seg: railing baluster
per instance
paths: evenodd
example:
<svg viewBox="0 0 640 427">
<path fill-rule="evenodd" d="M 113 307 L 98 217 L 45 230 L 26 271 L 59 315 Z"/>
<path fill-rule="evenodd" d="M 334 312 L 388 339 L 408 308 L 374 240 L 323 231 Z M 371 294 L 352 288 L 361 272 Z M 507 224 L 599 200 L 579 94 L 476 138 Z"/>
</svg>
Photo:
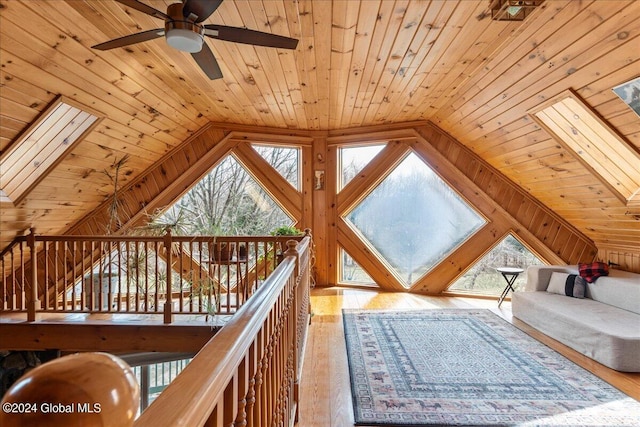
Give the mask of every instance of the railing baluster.
<svg viewBox="0 0 640 427">
<path fill-rule="evenodd" d="M 44 241 L 43 246 L 43 268 L 44 272 L 43 276 L 44 278 L 45 284 L 48 284 L 49 274 L 49 243 Z M 45 285 L 44 294 L 44 304 L 43 308 L 45 311 L 50 309 L 49 292 L 48 286 Z"/>
<path fill-rule="evenodd" d="M 10 248 L 10 250 L 5 252 L 4 256 L 1 257 L 3 278 L 2 285 L 2 301 L 3 299 L 2 310 L 8 311 L 15 308 L 12 301 L 15 297 L 15 274 L 13 248 Z"/>
<path fill-rule="evenodd" d="M 20 248 L 20 281 L 18 285 L 19 287 L 19 304 L 17 304 L 20 310 L 26 310 L 26 272 L 25 257 L 24 253 L 25 251 L 26 241 L 25 243 L 21 243 Z"/>
<path fill-rule="evenodd" d="M 36 321 L 36 314 L 40 307 L 40 303 L 38 299 L 38 290 L 37 267 L 37 252 L 35 234 L 35 230 L 31 228 L 30 233 L 27 237 L 27 242 L 30 250 L 31 264 L 31 275 L 30 279 L 31 285 L 31 289 L 29 303 L 27 309 L 28 314 L 27 319 L 29 321 Z"/>
<path fill-rule="evenodd" d="M 143 411 L 149 406 L 149 399 L 150 377 L 150 369 L 149 365 L 141 365 L 140 368 L 140 393 L 141 399 L 140 406 L 140 410 Z"/>
<path fill-rule="evenodd" d="M 201 267 L 198 272 L 192 272 L 193 280 L 191 286 L 191 301 L 195 298 L 194 292 L 197 293 L 196 307 L 194 310 L 192 307 L 192 311 L 197 312 L 203 312 L 203 295 L 202 289 L 205 282 L 205 278 L 203 274 L 206 270 L 203 270 L 203 249 L 202 242 L 198 242 L 198 263 Z M 212 283 L 208 280 L 206 281 L 207 285 L 207 294 L 205 297 L 209 299 L 209 305 L 211 302 L 211 293 Z M 209 268 L 208 264 L 206 268 Z"/>
<path fill-rule="evenodd" d="M 162 281 L 162 277 L 160 268 L 161 258 L 160 248 L 161 242 L 155 240 L 153 243 L 154 270 L 153 277 L 150 285 L 150 289 L 151 295 L 149 296 L 150 300 L 150 304 L 152 307 L 150 311 L 154 313 L 161 312 L 159 307 L 160 303 L 159 301 L 160 285 Z"/>
<path fill-rule="evenodd" d="M 134 251 L 134 259 L 135 273 L 133 282 L 133 286 L 137 289 L 140 284 L 140 274 L 141 276 L 140 267 L 141 258 L 140 249 L 140 244 L 136 242 L 132 244 Z M 132 285 L 131 280 L 127 280 L 125 306 L 125 310 L 128 311 L 130 310 L 131 288 Z"/>
<path fill-rule="evenodd" d="M 14 267 L 16 264 L 15 256 L 15 252 L 12 248 L 8 253 L 10 268 L 9 266 L 10 271 L 6 274 L 11 278 L 11 282 L 9 286 L 10 290 L 10 298 L 7 302 L 6 307 L 7 310 L 17 310 L 17 285 L 16 270 Z M 5 258 L 3 256 L 3 261 Z"/>
<path fill-rule="evenodd" d="M 78 265 L 77 254 L 77 241 L 72 241 L 72 251 L 71 255 L 74 268 L 73 267 L 71 278 L 72 278 L 71 283 L 71 303 L 72 311 L 75 307 L 76 301 L 76 293 L 75 286 L 77 275 L 77 271 L 76 266 Z"/>
<path fill-rule="evenodd" d="M 64 242 L 61 249 L 62 253 L 62 267 L 66 270 L 61 274 L 62 280 L 62 289 L 60 290 L 62 298 L 61 308 L 60 306 L 57 311 L 66 311 L 68 302 L 67 299 L 67 280 L 68 274 L 67 269 L 70 264 L 73 265 L 69 258 L 69 242 Z"/>
<path fill-rule="evenodd" d="M 100 253 L 101 251 L 100 257 L 103 261 L 98 272 L 98 283 L 96 287 L 99 297 L 99 304 L 96 311 L 111 311 L 112 307 L 114 289 L 111 278 L 112 270 L 111 271 L 113 260 L 113 250 L 111 241 L 106 241 L 99 245 Z M 109 277 L 109 280 L 105 286 L 104 276 L 106 273 Z M 117 263 L 119 272 L 120 270 L 119 259 L 118 257 Z"/>
<path fill-rule="evenodd" d="M 5 257 L 0 257 L 0 265 L 2 277 L 2 281 L 0 283 L 1 288 L 0 291 L 1 292 L 0 296 L 2 299 L 2 304 L 0 307 L 0 311 L 8 310 L 8 303 L 7 299 L 9 294 L 8 289 L 7 281 L 8 277 L 6 266 L 6 262 Z"/>
<path fill-rule="evenodd" d="M 15 271 L 11 274 L 12 280 L 11 286 L 12 290 L 11 295 L 12 295 L 10 308 L 15 310 L 17 307 L 17 295 L 18 297 L 17 283 L 18 283 Z M 12 269 L 15 264 L 15 255 L 14 250 L 10 252 L 11 265 Z M 20 252 L 21 250 L 22 243 L 20 243 Z"/>
<path fill-rule="evenodd" d="M 144 308 L 144 312 L 149 312 L 149 291 L 150 293 L 149 286 L 149 279 L 150 275 L 148 269 L 145 280 L 145 287 L 143 297 L 142 295 L 143 301 L 142 305 Z M 153 259 L 157 258 L 155 255 L 155 251 L 150 251 L 149 249 L 152 242 L 145 242 L 145 248 L 147 255 L 147 267 L 150 264 L 149 259 Z"/>
<path fill-rule="evenodd" d="M 96 241 L 92 239 L 88 239 L 88 250 L 87 258 L 88 262 L 87 269 L 85 272 L 85 280 L 88 280 L 88 284 L 83 284 L 83 288 L 85 289 L 87 300 L 85 307 L 90 312 L 95 310 L 95 297 L 93 285 L 93 281 L 96 268 L 100 264 L 101 260 L 97 252 L 96 245 Z"/>
<path fill-rule="evenodd" d="M 122 265 L 123 257 L 127 269 L 128 268 L 129 252 L 129 245 L 125 243 L 114 242 L 114 246 L 116 253 L 117 274 L 118 282 L 118 286 L 115 288 L 117 289 L 115 298 L 116 302 L 115 307 L 115 311 L 122 311 L 122 272 L 123 270 Z M 114 305 L 113 301 L 114 299 L 113 297 L 109 299 L 109 307 Z M 109 277 L 109 282 L 111 282 L 111 277 Z"/>
<path fill-rule="evenodd" d="M 80 304 L 79 311 L 83 311 L 86 306 L 86 297 L 84 281 L 85 281 L 85 272 L 87 271 L 86 264 L 87 255 L 86 252 L 86 247 L 87 241 L 82 239 L 81 252 L 81 258 L 80 281 Z"/>
<path fill-rule="evenodd" d="M 172 323 L 173 316 L 172 297 L 172 273 L 173 269 L 172 248 L 173 245 L 172 240 L 171 230 L 167 228 L 164 238 L 164 242 L 166 253 L 166 261 L 167 265 L 166 272 L 166 300 L 164 310 L 164 323 Z"/>
<path fill-rule="evenodd" d="M 56 251 L 56 277 L 60 277 L 61 279 L 55 281 L 55 292 L 53 295 L 53 299 L 55 303 L 54 311 L 61 311 L 65 309 L 67 300 L 66 296 L 64 292 L 65 279 L 67 271 L 67 243 L 63 241 L 55 241 Z"/>
<path fill-rule="evenodd" d="M 90 273 L 89 299 L 90 303 L 90 311 L 95 311 L 97 307 L 96 308 L 96 303 L 100 304 L 99 295 L 96 295 L 95 290 L 94 284 L 95 277 L 94 273 L 95 269 L 92 269 Z M 98 269 L 101 269 L 103 259 L 100 255 L 100 249 L 101 245 L 96 245 L 96 241 L 92 241 L 91 246 L 91 259 L 96 259 L 95 256 L 99 260 Z M 96 255 L 96 250 L 97 252 L 98 255 Z"/>
<path fill-rule="evenodd" d="M 247 410 L 248 396 L 250 387 L 251 365 L 252 361 L 251 356 L 251 350 L 250 350 L 238 368 L 238 391 L 236 397 L 238 400 L 238 407 L 236 416 L 232 427 L 245 427 L 247 424 Z"/>
</svg>

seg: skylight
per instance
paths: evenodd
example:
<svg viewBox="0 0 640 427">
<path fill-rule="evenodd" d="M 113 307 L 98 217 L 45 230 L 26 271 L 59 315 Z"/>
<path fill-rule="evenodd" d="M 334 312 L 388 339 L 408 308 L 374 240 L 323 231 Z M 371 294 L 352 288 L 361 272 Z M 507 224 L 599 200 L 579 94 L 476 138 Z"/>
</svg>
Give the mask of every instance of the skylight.
<svg viewBox="0 0 640 427">
<path fill-rule="evenodd" d="M 0 158 L 0 189 L 14 205 L 18 205 L 34 187 L 45 177 L 84 136 L 91 129 L 98 123 L 99 116 L 82 110 L 85 108 L 59 96 L 46 111 L 14 141 Z"/>
<path fill-rule="evenodd" d="M 598 177 L 605 186 L 628 207 L 633 203 L 640 189 L 640 154 L 636 151 L 605 122 L 589 109 L 579 97 L 571 91 L 567 91 L 557 98 L 540 108 L 531 112 L 532 117 L 545 129 L 570 151 L 575 154 L 575 158 Z"/>
</svg>

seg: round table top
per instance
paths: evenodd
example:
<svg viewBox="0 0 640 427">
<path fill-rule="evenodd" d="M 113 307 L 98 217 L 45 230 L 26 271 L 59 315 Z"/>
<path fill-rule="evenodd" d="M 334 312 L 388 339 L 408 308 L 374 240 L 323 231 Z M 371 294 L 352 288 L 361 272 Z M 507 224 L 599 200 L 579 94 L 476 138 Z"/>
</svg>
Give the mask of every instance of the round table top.
<svg viewBox="0 0 640 427">
<path fill-rule="evenodd" d="M 524 270 L 525 269 L 514 267 L 497 267 L 496 270 L 501 273 L 514 274 L 518 274 L 523 272 Z"/>
</svg>

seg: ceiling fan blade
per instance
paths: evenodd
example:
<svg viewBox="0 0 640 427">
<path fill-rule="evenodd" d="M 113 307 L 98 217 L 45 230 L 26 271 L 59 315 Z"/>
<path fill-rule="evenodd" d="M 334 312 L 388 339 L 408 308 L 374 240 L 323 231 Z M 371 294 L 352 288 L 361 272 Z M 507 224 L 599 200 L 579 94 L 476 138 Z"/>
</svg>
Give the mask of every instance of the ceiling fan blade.
<svg viewBox="0 0 640 427">
<path fill-rule="evenodd" d="M 295 49 L 298 43 L 297 39 L 282 36 L 243 28 L 211 24 L 204 25 L 206 35 L 212 38 L 239 43 L 262 46 L 289 49 Z"/>
<path fill-rule="evenodd" d="M 92 46 L 93 49 L 103 50 L 107 50 L 115 48 L 122 47 L 146 41 L 151 40 L 164 36 L 165 31 L 161 28 L 158 28 L 121 37 L 105 42 Z"/>
<path fill-rule="evenodd" d="M 183 7 L 183 15 L 186 19 L 192 14 L 197 17 L 194 22 L 198 23 L 205 20 L 219 7 L 223 0 L 184 0 Z"/>
<path fill-rule="evenodd" d="M 139 1 L 135 0 L 115 0 L 118 2 L 125 5 L 144 13 L 157 18 L 167 20 L 172 19 L 166 14 L 158 10 Z"/>
<path fill-rule="evenodd" d="M 223 77 L 223 76 L 218 63 L 215 57 L 210 49 L 205 42 L 202 47 L 201 51 L 193 53 L 192 52 L 192 56 L 200 67 L 208 77 L 212 80 L 218 79 Z"/>
</svg>

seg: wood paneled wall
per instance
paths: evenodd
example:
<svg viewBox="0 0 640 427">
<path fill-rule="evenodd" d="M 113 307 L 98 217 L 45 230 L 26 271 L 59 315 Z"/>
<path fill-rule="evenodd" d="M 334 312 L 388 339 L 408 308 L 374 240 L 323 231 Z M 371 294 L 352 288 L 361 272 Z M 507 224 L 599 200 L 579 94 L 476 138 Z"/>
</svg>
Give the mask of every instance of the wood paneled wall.
<svg viewBox="0 0 640 427">
<path fill-rule="evenodd" d="M 611 246 L 603 246 L 598 248 L 598 259 L 611 265 L 611 268 L 614 268 L 633 272 L 640 273 L 640 252 L 636 251 L 632 248 L 628 248 Z"/>
<path fill-rule="evenodd" d="M 146 214 L 168 206 L 229 153 L 234 153 L 264 187 L 286 210 L 294 215 L 300 228 L 311 227 L 314 236 L 316 260 L 313 267 L 318 285 L 338 284 L 338 257 L 340 248 L 344 248 L 369 274 L 384 289 L 406 290 L 402 284 L 382 261 L 373 256 L 371 248 L 356 235 L 341 217 L 342 213 L 359 201 L 398 163 L 412 150 L 488 219 L 488 224 L 414 285 L 409 291 L 421 293 L 439 293 L 508 233 L 514 233 L 532 250 L 550 262 L 559 263 L 589 262 L 595 258 L 597 250 L 592 242 L 450 136 L 429 122 L 413 122 L 389 126 L 378 126 L 330 132 L 314 131 L 292 131 L 223 124 L 208 124 L 193 138 L 173 151 L 119 193 L 131 226 L 146 220 Z M 256 143 L 295 145 L 302 148 L 302 191 L 292 191 L 247 144 Z M 337 154 L 339 147 L 373 141 L 387 142 L 383 154 L 378 156 L 341 191 L 337 191 Z M 70 231 L 75 234 L 101 233 L 107 218 L 107 202 Z M 315 171 L 324 172 L 324 187 L 314 188 Z"/>
<path fill-rule="evenodd" d="M 73 226 L 66 234 L 87 235 L 107 234 L 106 226 L 110 223 L 110 207 L 115 196 L 119 205 L 119 214 L 124 229 L 144 223 L 158 209 L 172 202 L 175 198 L 184 193 L 199 179 L 229 150 L 228 146 L 219 143 L 224 139 L 225 135 L 223 131 L 206 125 L 195 135 L 177 147 L 148 169 L 135 180 L 127 183 L 114 194 L 109 197 L 93 211 Z M 117 232 L 121 230 L 111 230 Z"/>
</svg>

